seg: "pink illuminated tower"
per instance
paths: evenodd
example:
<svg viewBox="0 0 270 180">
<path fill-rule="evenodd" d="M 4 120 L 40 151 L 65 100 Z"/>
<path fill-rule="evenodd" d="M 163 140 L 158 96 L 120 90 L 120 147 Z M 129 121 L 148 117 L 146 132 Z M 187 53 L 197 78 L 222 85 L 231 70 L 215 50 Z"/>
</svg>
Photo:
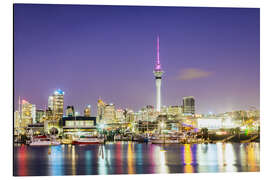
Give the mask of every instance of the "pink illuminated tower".
<svg viewBox="0 0 270 180">
<path fill-rule="evenodd" d="M 161 82 L 162 76 L 164 72 L 161 67 L 159 55 L 159 36 L 157 36 L 157 57 L 155 67 L 153 72 L 155 77 L 156 87 L 156 109 L 159 113 L 160 112 L 161 106 Z"/>
</svg>

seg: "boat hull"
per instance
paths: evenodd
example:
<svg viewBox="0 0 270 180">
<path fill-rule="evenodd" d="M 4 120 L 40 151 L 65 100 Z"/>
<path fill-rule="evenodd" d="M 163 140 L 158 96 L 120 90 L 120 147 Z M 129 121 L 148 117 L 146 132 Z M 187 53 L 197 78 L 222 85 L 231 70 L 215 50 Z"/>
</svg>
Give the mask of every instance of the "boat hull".
<svg viewBox="0 0 270 180">
<path fill-rule="evenodd" d="M 102 144 L 102 143 L 97 141 L 89 142 L 73 141 L 72 144 L 75 145 L 81 145 L 79 144 L 85 145 L 98 144 Z"/>
</svg>

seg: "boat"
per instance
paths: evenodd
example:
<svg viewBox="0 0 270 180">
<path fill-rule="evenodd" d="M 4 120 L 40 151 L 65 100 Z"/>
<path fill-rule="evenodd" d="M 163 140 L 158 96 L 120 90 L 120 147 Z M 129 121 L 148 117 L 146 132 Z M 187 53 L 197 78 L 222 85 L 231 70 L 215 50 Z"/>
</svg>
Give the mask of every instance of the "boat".
<svg viewBox="0 0 270 180">
<path fill-rule="evenodd" d="M 134 137 L 133 140 L 134 141 L 142 143 L 148 143 L 149 141 L 148 137 L 145 135 L 138 135 Z"/>
<path fill-rule="evenodd" d="M 57 139 L 52 139 L 45 136 L 38 136 L 36 137 L 32 137 L 31 140 L 30 144 L 28 145 L 33 146 L 43 146 L 60 145 L 60 141 L 56 140 Z"/>
<path fill-rule="evenodd" d="M 70 139 L 62 139 L 61 142 L 61 144 L 72 144 L 72 140 Z"/>
<path fill-rule="evenodd" d="M 150 139 L 151 143 L 154 144 L 178 144 L 180 143 L 179 138 L 180 137 L 172 136 L 152 136 Z"/>
<path fill-rule="evenodd" d="M 84 136 L 80 137 L 76 139 L 73 140 L 72 143 L 74 145 L 80 144 L 84 145 L 91 144 L 103 144 L 104 142 L 104 138 L 102 138 L 95 136 Z"/>
</svg>

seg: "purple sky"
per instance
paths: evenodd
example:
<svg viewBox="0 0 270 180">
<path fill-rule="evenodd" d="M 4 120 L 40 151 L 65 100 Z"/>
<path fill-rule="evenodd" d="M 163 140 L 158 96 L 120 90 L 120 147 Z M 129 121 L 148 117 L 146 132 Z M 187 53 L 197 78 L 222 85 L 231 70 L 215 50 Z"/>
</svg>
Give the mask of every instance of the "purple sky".
<svg viewBox="0 0 270 180">
<path fill-rule="evenodd" d="M 196 109 L 197 113 L 220 112 L 242 109 L 247 109 L 250 105 L 259 108 L 260 50 L 259 43 L 260 33 L 259 9 L 219 8 L 150 7 L 100 6 L 44 5 L 31 5 L 15 4 L 14 9 L 14 72 L 15 109 L 17 107 L 17 100 L 20 96 L 41 108 L 48 104 L 48 97 L 55 90 L 59 88 L 65 92 L 64 105 L 73 105 L 80 113 L 87 104 L 91 104 L 95 113 L 96 103 L 99 96 L 107 103 L 114 102 L 116 107 L 131 108 L 136 111 L 148 104 L 155 105 L 155 85 L 153 71 L 156 54 L 156 35 L 160 35 L 160 58 L 162 67 L 165 72 L 162 83 L 162 105 L 181 105 L 183 96 L 194 96 L 196 101 Z"/>
</svg>

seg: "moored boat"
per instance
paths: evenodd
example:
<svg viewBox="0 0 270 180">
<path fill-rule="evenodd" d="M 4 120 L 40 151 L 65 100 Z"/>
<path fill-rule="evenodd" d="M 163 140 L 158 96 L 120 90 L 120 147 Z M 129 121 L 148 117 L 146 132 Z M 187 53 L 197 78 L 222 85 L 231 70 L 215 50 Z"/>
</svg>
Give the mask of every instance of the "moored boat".
<svg viewBox="0 0 270 180">
<path fill-rule="evenodd" d="M 72 143 L 73 145 L 80 144 L 84 145 L 91 144 L 103 144 L 104 142 L 104 138 L 101 138 L 96 136 L 92 136 L 84 137 L 86 136 L 82 137 L 81 137 L 73 140 Z"/>
<path fill-rule="evenodd" d="M 47 146 L 56 145 L 60 145 L 60 141 L 56 140 L 57 139 L 52 139 L 45 136 L 39 136 L 35 137 L 32 137 L 31 140 L 30 144 L 28 145 L 33 146 Z"/>
</svg>

